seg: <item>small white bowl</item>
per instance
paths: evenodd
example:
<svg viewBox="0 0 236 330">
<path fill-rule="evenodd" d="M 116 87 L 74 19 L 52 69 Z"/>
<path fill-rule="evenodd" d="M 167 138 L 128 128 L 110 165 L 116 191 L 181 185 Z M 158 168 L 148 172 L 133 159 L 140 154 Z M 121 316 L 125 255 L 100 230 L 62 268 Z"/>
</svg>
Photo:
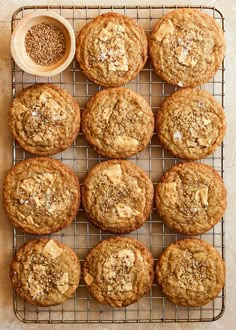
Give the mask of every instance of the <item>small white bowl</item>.
<svg viewBox="0 0 236 330">
<path fill-rule="evenodd" d="M 30 74 L 45 77 L 56 75 L 66 69 L 72 61 L 75 54 L 75 36 L 74 31 L 68 21 L 59 15 L 53 12 L 49 11 L 41 12 L 34 12 L 23 17 L 17 25 L 12 34 L 11 41 L 11 53 L 14 60 L 19 67 L 24 71 Z M 27 33 L 31 28 L 33 26 L 37 24 L 43 23 L 43 22 L 54 25 L 60 29 L 64 33 L 66 44 L 66 50 L 64 55 L 61 60 L 54 64 L 46 66 L 43 66 L 35 63 L 29 56 L 26 51 L 25 44 L 25 37 Z"/>
</svg>

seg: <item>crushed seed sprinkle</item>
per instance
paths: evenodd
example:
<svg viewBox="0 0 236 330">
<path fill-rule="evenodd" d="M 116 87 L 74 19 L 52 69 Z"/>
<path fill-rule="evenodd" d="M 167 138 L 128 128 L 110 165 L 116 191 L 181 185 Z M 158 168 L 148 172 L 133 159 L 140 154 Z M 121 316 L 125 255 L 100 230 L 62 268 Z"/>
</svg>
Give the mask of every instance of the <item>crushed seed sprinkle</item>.
<svg viewBox="0 0 236 330">
<path fill-rule="evenodd" d="M 39 24 L 33 25 L 27 33 L 25 37 L 25 45 L 26 51 L 29 57 L 37 64 L 43 66 L 47 66 L 52 65 L 60 61 L 65 54 L 66 48 L 66 42 L 65 37 L 62 31 L 55 25 L 46 23 L 47 22 L 43 22 Z"/>
</svg>

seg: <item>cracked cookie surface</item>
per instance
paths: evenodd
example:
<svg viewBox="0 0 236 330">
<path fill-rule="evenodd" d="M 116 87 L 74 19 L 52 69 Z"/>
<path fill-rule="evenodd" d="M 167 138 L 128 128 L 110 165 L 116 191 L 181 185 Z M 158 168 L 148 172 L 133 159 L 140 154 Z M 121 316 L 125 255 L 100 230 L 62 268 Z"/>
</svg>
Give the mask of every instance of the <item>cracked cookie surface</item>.
<svg viewBox="0 0 236 330">
<path fill-rule="evenodd" d="M 165 99 L 157 113 L 156 118 L 156 131 L 162 145 L 177 157 L 188 160 L 195 160 L 203 158 L 211 154 L 219 147 L 223 140 L 226 129 L 226 122 L 224 110 L 219 103 L 215 100 L 213 96 L 206 91 L 196 89 L 186 88 L 175 92 Z"/>
<path fill-rule="evenodd" d="M 153 184 L 144 171 L 131 162 L 123 160 L 110 160 L 101 163 L 93 167 L 86 178 L 83 185 L 82 192 L 82 201 L 84 209 L 86 215 L 93 224 L 106 231 L 117 233 L 128 233 L 142 226 L 150 214 L 152 209 L 153 199 Z"/>
<path fill-rule="evenodd" d="M 80 128 L 80 109 L 78 104 L 72 96 L 66 91 L 52 84 L 37 84 L 29 87 L 20 92 L 14 100 L 9 112 L 9 129 L 15 139 L 23 149 L 33 154 L 42 155 L 48 155 L 58 153 L 68 148 L 77 136 Z"/>
<path fill-rule="evenodd" d="M 57 160 L 45 157 L 33 158 L 22 161 L 12 168 L 8 173 L 5 179 L 3 191 L 3 200 L 5 209 L 12 225 L 28 233 L 35 234 L 48 234 L 59 230 L 67 226 L 71 223 L 77 212 L 80 204 L 80 187 L 78 177 L 69 168 Z"/>
<path fill-rule="evenodd" d="M 76 58 L 80 65 L 82 71 L 86 77 L 95 83 L 106 87 L 119 86 L 135 78 L 144 65 L 147 59 L 147 39 L 143 28 L 135 21 L 130 17 L 116 13 L 109 12 L 96 17 L 82 28 L 77 38 Z"/>
<path fill-rule="evenodd" d="M 134 239 L 125 237 L 115 237 L 99 242 L 88 254 L 84 262 L 83 275 L 89 290 L 95 299 L 102 304 L 107 304 L 113 307 L 120 307 L 127 306 L 139 300 L 144 294 L 148 292 L 152 284 L 154 274 L 153 267 L 153 258 L 149 250 L 140 242 Z"/>
<path fill-rule="evenodd" d="M 149 54 L 156 73 L 168 83 L 182 87 L 192 87 L 200 85 L 207 82 L 210 78 L 214 76 L 223 61 L 225 50 L 225 41 L 223 31 L 214 19 L 207 14 L 195 9 L 183 8 L 185 9 L 178 9 L 167 14 L 157 22 L 152 31 L 149 41 Z"/>
<path fill-rule="evenodd" d="M 161 180 L 157 184 L 155 195 L 155 201 L 158 212 L 166 225 L 178 233 L 186 235 L 198 235 L 209 230 L 219 222 L 225 211 L 227 203 L 226 194 L 226 190 L 220 175 L 210 166 L 203 164 L 190 162 L 179 164 L 174 166 L 162 176 Z"/>
<path fill-rule="evenodd" d="M 163 292 L 172 303 L 190 307 L 196 307 L 205 305 L 218 296 L 225 282 L 225 272 L 226 274 L 225 264 L 218 252 L 208 242 L 194 238 L 189 238 L 187 239 L 177 241 L 166 248 L 159 258 L 156 269 L 157 280 Z"/>
<path fill-rule="evenodd" d="M 80 278 L 80 263 L 78 258 L 72 249 L 64 244 L 52 239 L 45 238 L 43 239 L 38 239 L 27 242 L 16 252 L 11 265 L 10 274 L 13 286 L 18 294 L 29 303 L 41 306 L 49 306 L 61 304 L 70 297 L 71 297 L 78 286 Z"/>
<path fill-rule="evenodd" d="M 110 88 L 96 93 L 88 102 L 82 117 L 82 129 L 85 135 L 86 140 L 93 146 L 98 153 L 106 157 L 115 158 L 124 158 L 129 157 L 143 150 L 149 142 L 152 136 L 154 128 L 154 118 L 153 113 L 149 105 L 142 96 L 126 88 Z"/>
</svg>

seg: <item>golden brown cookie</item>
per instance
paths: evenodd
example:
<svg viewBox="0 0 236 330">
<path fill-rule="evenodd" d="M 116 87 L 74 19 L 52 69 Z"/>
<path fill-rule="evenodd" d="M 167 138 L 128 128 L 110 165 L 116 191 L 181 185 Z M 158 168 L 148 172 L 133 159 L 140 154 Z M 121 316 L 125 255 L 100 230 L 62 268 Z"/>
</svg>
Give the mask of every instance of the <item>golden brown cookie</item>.
<svg viewBox="0 0 236 330">
<path fill-rule="evenodd" d="M 127 306 L 139 300 L 144 294 L 148 292 L 152 284 L 154 275 L 153 266 L 153 258 L 149 250 L 140 242 L 134 239 L 126 237 L 114 237 L 99 242 L 88 254 L 84 262 L 83 273 L 84 279 L 92 296 L 102 304 L 107 304 L 113 307 L 122 307 Z"/>
<path fill-rule="evenodd" d="M 176 232 L 187 235 L 197 235 L 205 232 L 211 229 L 220 220 L 224 213 L 227 205 L 226 194 L 226 190 L 220 175 L 210 166 L 203 164 L 190 162 L 178 164 L 174 166 L 167 172 L 163 175 L 160 181 L 157 185 L 155 195 L 155 199 L 157 210 L 166 225 L 167 225 Z"/>
<path fill-rule="evenodd" d="M 88 102 L 82 117 L 82 129 L 88 142 L 93 146 L 98 153 L 106 157 L 115 158 L 124 158 L 129 157 L 143 150 L 149 142 L 152 136 L 154 128 L 154 118 L 153 113 L 149 105 L 142 96 L 126 88 L 110 88 L 98 92 Z"/>
<path fill-rule="evenodd" d="M 158 20 L 152 31 L 149 41 L 149 53 L 155 72 L 163 79 L 169 83 L 175 85 L 182 87 L 194 87 L 205 83 L 212 78 L 220 67 L 224 57 L 225 51 L 225 41 L 223 31 L 214 19 L 208 15 L 196 9 L 183 8 L 171 12 L 165 15 L 162 19 Z"/>
<path fill-rule="evenodd" d="M 9 112 L 9 129 L 15 139 L 23 149 L 33 154 L 42 155 L 46 155 L 58 153 L 69 147 L 79 132 L 80 126 L 80 109 L 78 104 L 72 96 L 66 91 L 52 84 L 37 84 L 24 89 L 14 100 Z"/>
<path fill-rule="evenodd" d="M 109 12 L 96 17 L 82 28 L 77 38 L 77 43 L 76 58 L 80 65 L 83 74 L 89 79 L 95 83 L 106 87 L 119 86 L 135 78 L 144 65 L 147 59 L 147 39 L 143 28 L 139 25 L 132 18 L 116 13 Z"/>
<path fill-rule="evenodd" d="M 80 204 L 80 187 L 78 177 L 69 168 L 57 160 L 45 157 L 26 159 L 19 163 L 10 170 L 5 179 L 3 190 L 3 201 L 6 212 L 13 226 L 31 234 L 48 234 L 59 230 L 67 226 L 71 223 L 77 212 Z"/>
<path fill-rule="evenodd" d="M 195 160 L 203 158 L 213 153 L 223 141 L 226 129 L 226 121 L 224 111 L 218 102 L 207 91 L 187 88 L 175 92 L 165 99 L 157 113 L 156 120 L 156 131 L 162 145 L 177 157 L 189 160 Z"/>
<path fill-rule="evenodd" d="M 153 184 L 146 174 L 137 165 L 125 160 L 110 160 L 98 164 L 92 168 L 84 182 L 82 190 L 82 201 L 85 213 L 91 222 L 103 230 L 115 233 L 128 233 L 140 227 L 146 220 L 151 213 L 153 201 Z"/>
<path fill-rule="evenodd" d="M 156 270 L 157 280 L 163 292 L 169 300 L 176 304 L 191 307 L 196 307 L 206 305 L 212 300 L 217 297 L 224 285 L 226 272 L 225 264 L 218 252 L 207 242 L 196 238 L 190 238 L 177 241 L 166 248 L 159 258 Z"/>
<path fill-rule="evenodd" d="M 28 302 L 40 306 L 49 306 L 61 304 L 74 294 L 74 292 L 78 286 L 80 278 L 80 263 L 78 258 L 71 248 L 53 239 L 44 238 L 30 241 L 24 244 L 16 253 L 11 264 L 10 275 L 12 282 L 14 288 L 19 295 Z"/>
</svg>

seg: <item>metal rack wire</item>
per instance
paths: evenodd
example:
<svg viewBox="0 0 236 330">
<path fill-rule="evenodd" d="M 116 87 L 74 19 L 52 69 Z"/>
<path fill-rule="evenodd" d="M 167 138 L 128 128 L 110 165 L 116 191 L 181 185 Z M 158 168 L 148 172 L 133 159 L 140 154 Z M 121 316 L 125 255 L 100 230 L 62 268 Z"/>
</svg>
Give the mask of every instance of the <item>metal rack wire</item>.
<svg viewBox="0 0 236 330">
<path fill-rule="evenodd" d="M 39 307 L 28 304 L 24 301 L 14 292 L 13 302 L 15 315 L 22 321 L 28 323 L 49 323 L 53 324 L 64 323 L 127 323 L 184 322 L 213 321 L 222 316 L 225 308 L 225 288 L 214 301 L 201 308 L 188 308 L 175 305 L 166 299 L 155 282 L 148 294 L 143 297 L 140 301 L 125 308 L 113 308 L 99 304 L 88 293 L 85 283 L 81 280 L 79 287 L 73 297 L 61 305 L 53 307 Z M 168 12 L 181 6 L 59 6 L 28 6 L 19 8 L 12 16 L 12 31 L 21 18 L 32 11 L 49 10 L 55 11 L 68 20 L 74 28 L 76 34 L 86 23 L 96 16 L 109 11 L 118 12 L 132 17 L 143 26 L 148 36 L 156 21 Z M 62 87 L 72 94 L 79 103 L 82 111 L 89 97 L 101 88 L 86 79 L 82 74 L 76 60 L 63 72 L 55 77 L 45 78 L 30 75 L 22 71 L 12 60 L 12 94 L 13 98 L 23 89 L 30 85 L 43 82 L 52 83 Z M 105 233 L 91 225 L 85 217 L 82 209 L 80 209 L 76 218 L 70 226 L 51 236 L 70 246 L 78 255 L 82 263 L 87 253 L 99 240 L 107 238 L 110 234 Z M 163 173 L 175 164 L 181 161 L 170 154 L 162 148 L 155 133 L 150 143 L 144 151 L 129 159 L 147 172 L 155 186 Z M 141 241 L 151 250 L 155 261 L 166 246 L 182 236 L 174 233 L 164 225 L 154 208 L 151 216 L 142 227 L 129 235 Z M 142 95 L 149 103 L 155 114 L 163 99 L 177 89 L 169 85 L 156 76 L 148 60 L 144 68 L 135 80 L 130 82 L 126 86 Z M 78 175 L 81 183 L 92 166 L 103 160 L 86 142 L 81 132 L 73 145 L 65 151 L 54 156 L 75 171 Z M 224 108 L 224 99 L 225 69 L 223 61 L 222 66 L 215 76 L 201 88 L 208 90 L 220 103 Z M 200 236 L 214 246 L 223 258 L 225 253 L 224 236 L 224 219 L 222 219 L 212 230 Z M 214 154 L 201 162 L 211 165 L 223 176 L 224 172 L 224 148 L 223 144 Z M 38 236 L 28 235 L 14 229 L 13 234 L 13 254 L 25 242 Z M 224 18 L 221 12 L 213 7 L 200 6 L 192 7 L 209 14 L 216 20 L 224 31 Z M 24 159 L 32 157 L 13 142 L 13 165 Z"/>
</svg>

